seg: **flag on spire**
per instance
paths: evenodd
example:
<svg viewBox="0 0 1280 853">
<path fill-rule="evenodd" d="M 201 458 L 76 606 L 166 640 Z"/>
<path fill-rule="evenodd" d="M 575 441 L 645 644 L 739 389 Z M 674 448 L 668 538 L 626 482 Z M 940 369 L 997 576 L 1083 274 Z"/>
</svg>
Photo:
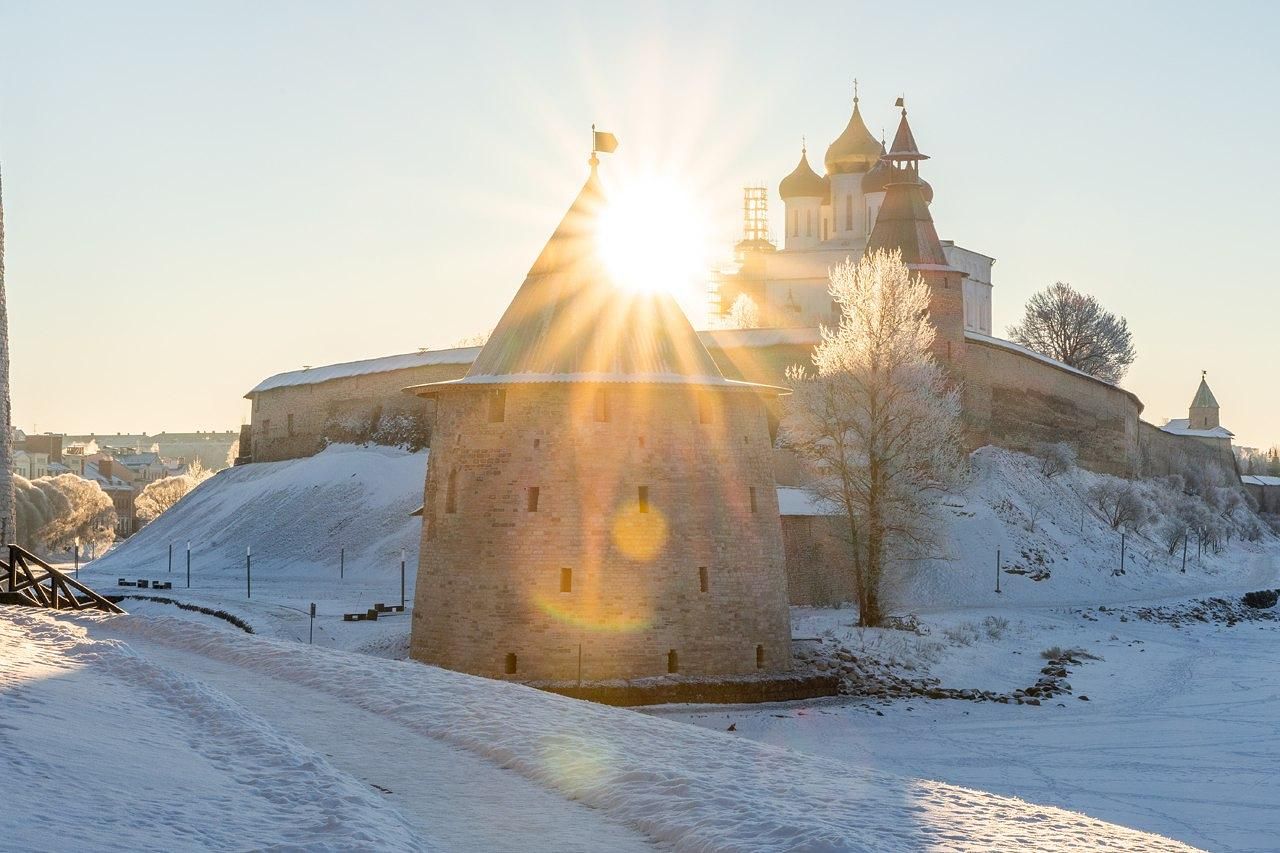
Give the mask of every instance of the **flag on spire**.
<svg viewBox="0 0 1280 853">
<path fill-rule="evenodd" d="M 616 138 L 613 134 L 608 132 L 596 131 L 593 124 L 593 152 L 608 153 L 612 153 L 617 149 L 618 143 Z"/>
</svg>

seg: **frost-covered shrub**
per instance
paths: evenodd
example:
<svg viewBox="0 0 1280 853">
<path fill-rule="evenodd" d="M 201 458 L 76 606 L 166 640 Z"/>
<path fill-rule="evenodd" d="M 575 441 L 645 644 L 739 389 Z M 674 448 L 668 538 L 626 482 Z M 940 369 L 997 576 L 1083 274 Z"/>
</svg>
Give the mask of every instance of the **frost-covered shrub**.
<svg viewBox="0 0 1280 853">
<path fill-rule="evenodd" d="M 1089 490 L 1089 499 L 1092 504 L 1103 516 L 1112 529 L 1124 528 L 1130 531 L 1139 531 L 1151 518 L 1151 509 L 1133 484 L 1108 479 L 1095 485 Z"/>
<path fill-rule="evenodd" d="M 1067 472 L 1076 466 L 1078 459 L 1078 455 L 1074 446 L 1065 442 L 1040 444 L 1036 454 L 1040 464 L 1039 468 L 1041 475 L 1048 479 Z"/>
<path fill-rule="evenodd" d="M 961 622 L 963 623 L 943 629 L 943 635 L 951 644 L 961 646 L 972 646 L 979 638 L 979 632 L 977 626 L 970 622 Z"/>
<path fill-rule="evenodd" d="M 983 619 L 982 626 L 989 640 L 998 640 L 1003 637 L 1009 626 L 1009 620 L 1001 617 L 988 616 Z"/>
</svg>

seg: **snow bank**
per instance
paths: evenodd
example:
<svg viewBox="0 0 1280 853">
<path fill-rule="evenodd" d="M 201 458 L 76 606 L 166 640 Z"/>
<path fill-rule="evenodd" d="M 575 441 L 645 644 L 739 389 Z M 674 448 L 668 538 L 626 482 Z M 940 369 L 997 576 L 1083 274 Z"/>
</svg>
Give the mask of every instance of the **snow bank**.
<svg viewBox="0 0 1280 853">
<path fill-rule="evenodd" d="M 944 784 L 866 770 L 614 708 L 576 701 L 517 685 L 464 675 L 410 662 L 386 661 L 218 630 L 176 619 L 123 616 L 110 621 L 112 634 L 146 639 L 236 665 L 267 680 L 283 680 L 329 693 L 367 711 L 397 721 L 407 729 L 475 753 L 634 827 L 658 842 L 693 851 L 749 850 L 873 851 L 934 849 L 1067 850 L 1188 850 L 1186 846 L 1061 810 Z"/>
<path fill-rule="evenodd" d="M 185 547 L 192 543 L 193 588 L 244 587 L 246 547 L 253 547 L 253 573 L 256 581 L 303 583 L 337 578 L 341 548 L 345 548 L 345 571 L 350 578 L 394 576 L 398 585 L 400 550 L 405 550 L 409 566 L 415 568 L 422 521 L 410 515 L 421 502 L 427 454 L 377 446 L 333 445 L 314 457 L 228 468 L 209 479 L 133 537 L 89 565 L 90 576 L 113 585 L 115 577 L 154 576 L 167 573 L 169 547 L 172 543 L 175 588 L 185 583 Z"/>
<path fill-rule="evenodd" d="M 0 607 L 0 643 L 5 649 L 5 666 L 0 672 L 0 725 L 6 746 L 0 752 L 0 774 L 7 787 L 7 814 L 0 848 L 32 850 L 83 849 L 128 851 L 193 849 L 422 850 L 435 849 L 416 838 L 402 816 L 367 787 L 332 767 L 323 756 L 280 734 L 262 719 L 200 683 L 153 664 L 118 642 L 89 640 L 84 629 L 45 612 Z"/>
</svg>

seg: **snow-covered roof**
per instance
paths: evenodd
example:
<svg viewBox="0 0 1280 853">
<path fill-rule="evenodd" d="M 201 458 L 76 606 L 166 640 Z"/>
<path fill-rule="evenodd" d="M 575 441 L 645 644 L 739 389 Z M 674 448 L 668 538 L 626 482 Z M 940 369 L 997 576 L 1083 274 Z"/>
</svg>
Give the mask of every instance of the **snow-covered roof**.
<svg viewBox="0 0 1280 853">
<path fill-rule="evenodd" d="M 473 363 L 481 347 L 462 347 L 381 357 L 304 369 L 277 374 L 262 381 L 244 396 L 249 398 L 258 393 L 279 388 L 316 384 L 332 380 L 432 365 L 468 365 Z M 785 345 L 816 345 L 820 340 L 820 334 L 816 328 L 774 328 L 711 330 L 696 332 L 704 346 L 722 349 L 749 348 L 762 348 Z M 609 379 L 596 377 L 596 381 L 623 381 Z M 626 381 L 641 381 L 629 377 Z M 715 384 L 723 384 L 718 378 Z"/>
<path fill-rule="evenodd" d="M 1246 485 L 1252 485 L 1266 487 L 1280 487 L 1280 476 L 1260 475 L 1241 475 L 1241 482 Z"/>
<path fill-rule="evenodd" d="M 1230 430 L 1220 426 L 1209 429 L 1194 429 L 1189 427 L 1190 420 L 1186 418 L 1171 419 L 1164 425 L 1160 427 L 1161 430 L 1171 434 L 1195 437 L 1216 438 L 1230 438 L 1235 435 Z"/>
<path fill-rule="evenodd" d="M 244 396 L 249 398 L 258 393 L 279 388 L 316 384 L 332 380 L 432 365 L 470 365 L 480 351 L 481 347 L 462 347 L 442 350 L 430 350 L 316 367 L 276 374 L 262 381 Z"/>
<path fill-rule="evenodd" d="M 432 393 L 436 390 L 457 386 L 531 384 L 586 383 L 676 385 L 729 388 L 737 390 L 790 394 L 791 390 L 785 387 L 728 379 L 722 376 L 676 374 L 672 373 L 574 373 L 554 374 L 536 373 L 468 376 L 463 378 L 416 385 L 402 389 L 407 393 L 419 395 Z"/>
<path fill-rule="evenodd" d="M 763 348 L 784 345 L 816 345 L 822 339 L 817 328 L 809 327 L 793 327 L 791 328 L 769 328 L 704 330 L 697 333 L 704 346 L 722 349 L 737 348 Z"/>
<path fill-rule="evenodd" d="M 838 515 L 840 511 L 838 507 L 828 502 L 822 500 L 812 491 L 808 489 L 791 487 L 777 487 L 777 493 L 780 516 L 827 516 Z"/>
</svg>

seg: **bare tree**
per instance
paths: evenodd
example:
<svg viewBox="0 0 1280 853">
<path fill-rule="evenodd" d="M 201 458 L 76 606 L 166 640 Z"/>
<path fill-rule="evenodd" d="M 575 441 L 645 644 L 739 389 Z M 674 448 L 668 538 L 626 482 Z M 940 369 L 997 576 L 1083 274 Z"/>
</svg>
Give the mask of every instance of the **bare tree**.
<svg viewBox="0 0 1280 853">
<path fill-rule="evenodd" d="M 961 467 L 958 395 L 929 351 L 936 332 L 927 315 L 929 288 L 902 263 L 900 253 L 877 252 L 856 262 L 846 261 L 832 269 L 830 293 L 842 309 L 837 328 L 822 328 L 822 340 L 813 354 L 814 372 L 794 365 L 787 373 L 796 391 L 787 409 L 786 442 L 813 466 L 819 497 L 840 508 L 848 526 L 854 552 L 853 571 L 861 625 L 874 626 L 883 622 L 881 591 L 886 568 L 922 554 L 937 544 L 935 511 L 938 495 L 957 483 Z"/>
<path fill-rule="evenodd" d="M 1066 442 L 1042 444 L 1039 448 L 1037 454 L 1040 461 L 1040 473 L 1047 479 L 1051 479 L 1056 476 L 1068 472 L 1077 465 L 1078 456 L 1074 446 Z"/>
<path fill-rule="evenodd" d="M 1108 382 L 1119 382 L 1135 359 L 1136 352 L 1126 320 L 1105 310 L 1093 296 L 1080 293 L 1066 283 L 1059 282 L 1033 295 L 1027 303 L 1023 320 L 1008 330 L 1013 341 Z"/>
<path fill-rule="evenodd" d="M 1130 531 L 1139 531 L 1150 519 L 1152 512 L 1133 485 L 1112 480 L 1107 480 L 1094 486 L 1089 492 L 1089 498 L 1113 530 L 1123 527 Z"/>
<path fill-rule="evenodd" d="M 16 541 L 17 520 L 12 455 L 12 421 L 10 383 L 10 353 L 5 285 L 4 242 L 4 226 L 2 181 L 0 177 L 0 533 L 9 541 Z"/>
</svg>

